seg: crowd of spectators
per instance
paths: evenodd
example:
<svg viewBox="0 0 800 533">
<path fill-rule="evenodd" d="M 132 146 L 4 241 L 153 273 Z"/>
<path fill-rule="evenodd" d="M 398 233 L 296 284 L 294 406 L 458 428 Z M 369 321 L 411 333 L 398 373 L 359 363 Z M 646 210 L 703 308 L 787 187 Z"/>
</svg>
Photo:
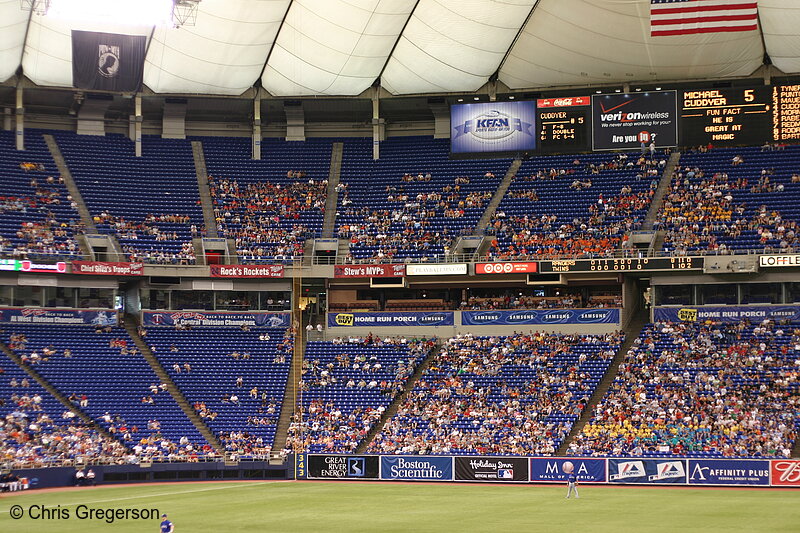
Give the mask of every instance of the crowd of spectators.
<svg viewBox="0 0 800 533">
<path fill-rule="evenodd" d="M 481 337 L 465 334 L 449 339 L 399 408 L 396 414 L 370 444 L 369 452 L 396 454 L 451 454 L 548 455 L 554 453 L 583 409 L 622 340 L 621 334 L 591 336 L 520 332 L 507 337 Z"/>
<path fill-rule="evenodd" d="M 141 222 L 135 222 L 111 214 L 107 209 L 93 216 L 93 222 L 100 231 L 114 232 L 119 240 L 123 251 L 131 261 L 156 264 L 194 265 L 196 260 L 192 239 L 202 235 L 203 230 L 192 224 L 189 216 L 182 214 L 165 214 L 161 215 L 147 214 Z"/>
<path fill-rule="evenodd" d="M 79 457 L 81 461 L 103 460 L 108 461 L 124 460 L 129 453 L 121 443 L 102 436 L 95 430 L 68 417 L 61 420 L 54 420 L 44 412 L 31 408 L 22 398 L 17 405 L 17 409 L 0 420 L 0 462 L 17 467 L 32 467 L 68 464 L 74 463 Z"/>
<path fill-rule="evenodd" d="M 412 189 L 408 184 L 432 182 L 433 176 L 429 173 L 405 174 L 400 178 L 400 184 L 385 185 L 385 201 L 378 206 L 372 205 L 352 206 L 346 190 L 338 213 L 343 220 L 337 231 L 338 236 L 349 240 L 350 253 L 347 262 L 387 262 L 417 256 L 420 261 L 427 261 L 434 256 L 448 253 L 452 240 L 463 233 L 469 233 L 494 194 L 494 189 L 468 190 L 471 179 L 465 176 L 455 177 L 452 182 L 429 190 Z M 487 173 L 484 178 L 494 178 L 493 173 Z"/>
<path fill-rule="evenodd" d="M 299 384 L 305 398 L 310 398 L 302 407 L 300 418 L 295 418 L 289 428 L 287 450 L 340 453 L 352 453 L 381 416 L 395 395 L 402 391 L 407 381 L 424 357 L 434 348 L 436 340 L 399 337 L 381 337 L 370 334 L 365 337 L 338 338 L 328 343 L 312 343 L 307 355 L 315 358 L 304 360 L 302 380 Z"/>
<path fill-rule="evenodd" d="M 493 215 L 487 228 L 487 233 L 493 235 L 487 255 L 494 259 L 534 258 L 534 259 L 583 256 L 601 257 L 610 255 L 624 243 L 629 232 L 639 228 L 657 188 L 660 174 L 666 164 L 666 159 L 641 156 L 635 162 L 622 152 L 609 161 L 585 163 L 576 158 L 569 167 L 538 170 L 526 176 L 517 176 L 514 181 L 518 184 L 509 190 L 502 204 Z M 632 187 L 630 183 L 623 182 L 618 191 L 610 194 L 601 190 L 595 195 L 590 194 L 597 182 L 604 179 L 603 173 L 629 171 L 631 182 L 650 184 L 645 187 Z M 568 218 L 563 210 L 563 195 L 552 196 L 552 180 L 584 193 L 574 199 L 582 206 Z M 551 191 L 549 203 L 537 190 L 537 184 Z M 529 202 L 524 207 L 519 204 L 520 199 Z"/>
<path fill-rule="evenodd" d="M 778 324 L 770 320 L 754 325 L 745 320 L 735 323 L 682 323 L 659 322 L 646 327 L 627 354 L 614 383 L 595 409 L 591 420 L 573 442 L 570 451 L 575 454 L 620 455 L 664 454 L 668 455 L 705 454 L 724 457 L 788 457 L 797 435 L 795 425 L 800 416 L 800 324 Z"/>
<path fill-rule="evenodd" d="M 586 299 L 582 294 L 577 293 L 548 296 L 535 296 L 516 293 L 499 296 L 471 296 L 460 302 L 459 310 L 503 310 L 526 309 L 548 309 L 598 307 L 621 307 L 623 302 L 620 294 L 589 295 Z"/>
<path fill-rule="evenodd" d="M 18 224 L 15 231 L 0 235 L 0 255 L 23 259 L 36 259 L 75 258 L 80 256 L 81 252 L 74 235 L 84 230 L 78 218 L 77 204 L 66 190 L 62 177 L 48 176 L 43 179 L 34 174 L 29 183 L 30 188 L 28 194 L 7 194 L 0 197 L 0 215 L 9 214 L 18 218 Z M 46 171 L 41 163 L 22 162 L 19 167 L 26 172 L 37 173 Z M 0 228 L 5 229 L 5 224 L 0 223 Z"/>
<path fill-rule="evenodd" d="M 291 259 L 303 254 L 305 239 L 315 230 L 307 224 L 309 220 L 321 220 L 325 210 L 328 180 L 307 179 L 305 172 L 289 170 L 287 174 L 288 183 L 283 184 L 266 181 L 241 184 L 235 179 L 209 177 L 209 187 L 218 228 L 221 233 L 235 241 L 237 253 L 240 257 L 252 259 Z"/>
</svg>

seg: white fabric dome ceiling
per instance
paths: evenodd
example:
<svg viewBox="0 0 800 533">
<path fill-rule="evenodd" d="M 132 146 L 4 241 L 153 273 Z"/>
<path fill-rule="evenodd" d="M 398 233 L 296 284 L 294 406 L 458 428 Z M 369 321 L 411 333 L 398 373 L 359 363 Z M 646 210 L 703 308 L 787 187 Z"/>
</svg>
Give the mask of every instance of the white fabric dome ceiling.
<svg viewBox="0 0 800 533">
<path fill-rule="evenodd" d="M 201 0 L 196 25 L 182 28 L 75 23 L 34 15 L 20 9 L 20 0 L 0 0 L 0 80 L 10 79 L 21 65 L 27 78 L 41 86 L 72 86 L 70 32 L 73 28 L 151 36 L 145 65 L 144 84 L 156 93 L 239 95 L 258 81 L 274 96 L 359 95 L 379 77 L 384 88 L 394 94 L 408 94 L 475 91 L 485 84 L 493 74 L 511 89 L 750 76 L 762 65 L 765 52 L 775 67 L 788 74 L 800 72 L 800 0 L 758 0 L 760 30 L 747 32 L 658 37 L 649 37 L 649 0 Z"/>
</svg>

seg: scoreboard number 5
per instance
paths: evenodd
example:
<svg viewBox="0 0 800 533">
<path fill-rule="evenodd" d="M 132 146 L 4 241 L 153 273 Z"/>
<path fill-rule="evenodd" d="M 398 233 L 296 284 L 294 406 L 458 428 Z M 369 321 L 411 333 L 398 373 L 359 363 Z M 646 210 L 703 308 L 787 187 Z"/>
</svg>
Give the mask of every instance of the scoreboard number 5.
<svg viewBox="0 0 800 533">
<path fill-rule="evenodd" d="M 744 93 L 744 100 L 747 102 L 751 102 L 755 100 L 754 91 L 751 89 L 745 89 L 743 95 Z"/>
</svg>

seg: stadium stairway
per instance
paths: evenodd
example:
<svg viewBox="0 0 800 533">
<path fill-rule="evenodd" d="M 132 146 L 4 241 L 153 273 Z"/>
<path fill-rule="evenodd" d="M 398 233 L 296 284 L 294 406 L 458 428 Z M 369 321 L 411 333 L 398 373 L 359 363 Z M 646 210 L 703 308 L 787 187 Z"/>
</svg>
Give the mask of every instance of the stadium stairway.
<svg viewBox="0 0 800 533">
<path fill-rule="evenodd" d="M 672 152 L 662 173 L 659 184 L 651 201 L 650 207 L 646 217 L 642 225 L 641 230 L 650 231 L 654 229 L 654 225 L 663 204 L 664 197 L 669 189 L 672 182 L 673 173 L 678 166 L 680 159 L 681 153 L 677 151 Z M 658 250 L 660 247 L 653 247 Z"/>
<path fill-rule="evenodd" d="M 400 407 L 434 359 L 441 351 L 443 344 L 438 338 L 436 344 L 433 348 L 417 367 L 415 371 L 409 378 L 406 383 L 403 391 L 397 395 L 382 414 L 381 418 L 376 422 L 368 433 L 359 444 L 355 452 L 357 454 L 365 453 L 373 439 L 383 430 L 384 426 L 397 412 Z"/>
<path fill-rule="evenodd" d="M 49 134 L 44 134 L 43 137 L 52 157 L 69 193 L 77 204 L 80 217 L 85 229 L 86 233 L 96 234 L 97 231 L 90 213 L 67 165 L 59 147 L 53 136 Z M 85 241 L 79 240 L 82 250 L 87 257 L 91 257 L 88 248 L 84 250 Z"/>
<path fill-rule="evenodd" d="M 625 355 L 639 336 L 640 332 L 649 321 L 649 311 L 645 309 L 638 309 L 624 328 L 625 338 L 608 369 L 584 408 L 580 417 L 573 426 L 571 430 L 560 446 L 555 455 L 560 456 L 566 455 L 573 438 L 580 433 L 591 418 L 596 406 L 605 395 L 617 375 L 620 366 L 625 359 Z"/>
<path fill-rule="evenodd" d="M 484 231 L 506 193 L 518 171 L 522 164 L 522 159 L 518 159 L 513 160 L 491 200 L 478 222 L 474 231 L 474 235 L 481 235 Z"/>
<path fill-rule="evenodd" d="M 23 370 L 41 386 L 53 397 L 59 401 L 68 410 L 75 414 L 78 419 L 89 425 L 93 429 L 106 438 L 113 440 L 118 440 L 102 426 L 72 402 L 34 369 L 31 365 L 24 364 L 19 356 L 12 350 L 8 346 L 5 342 L 0 341 L 0 350 L 4 353 L 19 367 Z"/>
<path fill-rule="evenodd" d="M 322 238 L 332 238 L 334 233 L 338 203 L 338 193 L 337 188 L 340 181 L 343 153 L 343 142 L 334 142 L 332 144 L 330 164 L 325 211 L 324 216 L 322 233 L 321 234 Z"/>
<path fill-rule="evenodd" d="M 186 416 L 192 423 L 198 431 L 215 450 L 219 455 L 224 455 L 224 447 L 217 437 L 199 416 L 186 399 L 181 391 L 167 373 L 153 353 L 150 347 L 138 333 L 139 323 L 133 315 L 125 314 L 123 320 L 124 327 L 149 365 L 161 382 L 167 384 L 167 390 Z"/>
<path fill-rule="evenodd" d="M 218 233 L 215 215 L 209 189 L 207 168 L 202 143 L 201 141 L 191 141 L 195 169 L 198 185 L 199 194 L 201 202 L 204 221 L 207 237 L 218 238 Z M 203 254 L 195 256 L 200 258 Z"/>
<path fill-rule="evenodd" d="M 300 404 L 300 399 L 298 395 L 298 385 L 302 377 L 302 373 L 305 348 L 305 344 L 308 340 L 305 335 L 305 324 L 301 323 L 300 327 L 296 328 L 296 333 L 291 365 L 288 375 L 284 395 L 282 401 L 280 415 L 276 428 L 272 449 L 275 463 L 282 464 L 284 459 L 278 455 L 286 446 L 289 428 Z M 293 290 L 296 290 L 295 294 L 299 294 L 302 283 L 298 277 L 293 279 Z"/>
</svg>

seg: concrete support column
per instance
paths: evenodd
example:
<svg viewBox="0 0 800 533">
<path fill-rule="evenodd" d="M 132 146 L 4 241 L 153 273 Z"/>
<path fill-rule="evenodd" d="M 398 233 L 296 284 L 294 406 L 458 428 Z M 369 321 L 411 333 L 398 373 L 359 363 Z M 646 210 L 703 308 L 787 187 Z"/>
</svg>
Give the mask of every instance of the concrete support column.
<svg viewBox="0 0 800 533">
<path fill-rule="evenodd" d="M 253 114 L 254 118 L 253 121 L 252 144 L 252 160 L 261 160 L 261 147 L 262 143 L 261 128 L 261 101 L 260 94 L 257 94 L 253 102 Z"/>
<path fill-rule="evenodd" d="M 16 142 L 16 150 L 25 150 L 24 141 L 24 116 L 23 93 L 23 88 L 19 85 L 16 89 L 16 107 L 15 112 L 16 136 L 15 134 Z"/>
<path fill-rule="evenodd" d="M 380 118 L 379 99 L 379 87 L 373 87 L 372 103 L 373 115 L 372 114 L 373 137 L 373 159 L 378 160 L 380 156 L 380 142 L 385 140 L 385 119 Z"/>
<path fill-rule="evenodd" d="M 138 157 L 142 157 L 142 105 L 141 96 L 137 94 L 134 99 L 135 106 L 134 125 L 134 134 L 135 156 Z"/>
</svg>

